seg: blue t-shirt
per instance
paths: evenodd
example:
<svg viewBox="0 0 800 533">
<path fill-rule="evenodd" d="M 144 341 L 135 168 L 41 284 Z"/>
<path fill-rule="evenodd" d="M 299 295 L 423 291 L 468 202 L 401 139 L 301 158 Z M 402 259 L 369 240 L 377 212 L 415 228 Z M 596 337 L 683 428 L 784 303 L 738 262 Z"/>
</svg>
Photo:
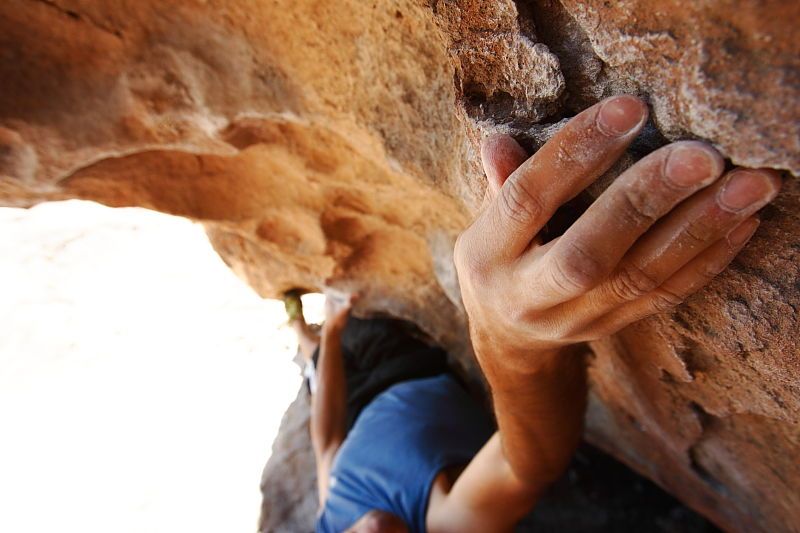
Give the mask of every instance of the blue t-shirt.
<svg viewBox="0 0 800 533">
<path fill-rule="evenodd" d="M 402 518 L 412 532 L 424 533 L 428 500 L 433 480 L 444 467 L 468 463 L 493 434 L 494 426 L 490 417 L 451 376 L 444 374 L 436 377 L 403 382 L 393 386 L 376 397 L 362 412 L 337 453 L 330 476 L 328 497 L 317 522 L 316 531 L 322 533 L 338 533 L 347 529 L 370 510 L 376 509 L 390 512 Z"/>
</svg>

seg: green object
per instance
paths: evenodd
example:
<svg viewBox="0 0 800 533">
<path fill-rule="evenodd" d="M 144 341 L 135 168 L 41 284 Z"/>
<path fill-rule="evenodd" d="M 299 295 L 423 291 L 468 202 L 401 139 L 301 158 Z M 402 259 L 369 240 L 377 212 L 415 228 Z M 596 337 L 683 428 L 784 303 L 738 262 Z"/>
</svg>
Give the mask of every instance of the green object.
<svg viewBox="0 0 800 533">
<path fill-rule="evenodd" d="M 303 318 L 303 311 L 300 291 L 296 290 L 290 290 L 285 293 L 283 299 L 285 307 L 285 310 L 290 322 Z"/>
</svg>

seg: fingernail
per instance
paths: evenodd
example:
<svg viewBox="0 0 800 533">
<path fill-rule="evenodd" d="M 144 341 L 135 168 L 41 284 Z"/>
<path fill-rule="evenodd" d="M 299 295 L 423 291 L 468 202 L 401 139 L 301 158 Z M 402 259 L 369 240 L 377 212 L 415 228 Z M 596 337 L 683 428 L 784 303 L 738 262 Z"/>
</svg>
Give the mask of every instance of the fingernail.
<svg viewBox="0 0 800 533">
<path fill-rule="evenodd" d="M 640 100 L 634 97 L 626 95 L 622 95 L 611 99 L 602 104 L 597 117 L 597 126 L 604 133 L 610 136 L 616 137 L 621 136 L 633 130 L 641 123 L 645 113 L 645 106 Z"/>
<path fill-rule="evenodd" d="M 727 235 L 727 239 L 731 246 L 736 247 L 741 246 L 750 239 L 757 229 L 760 224 L 760 220 L 755 217 L 744 222 L 738 226 Z"/>
<path fill-rule="evenodd" d="M 686 187 L 709 182 L 716 178 L 722 170 L 722 166 L 714 156 L 708 150 L 694 146 L 679 146 L 669 153 L 665 167 L 665 177 L 674 184 L 680 187 Z"/>
<path fill-rule="evenodd" d="M 777 189 L 770 175 L 757 171 L 741 170 L 731 174 L 720 193 L 719 202 L 721 206 L 732 211 L 738 211 L 758 203 L 764 204 L 771 200 L 777 193 Z"/>
</svg>

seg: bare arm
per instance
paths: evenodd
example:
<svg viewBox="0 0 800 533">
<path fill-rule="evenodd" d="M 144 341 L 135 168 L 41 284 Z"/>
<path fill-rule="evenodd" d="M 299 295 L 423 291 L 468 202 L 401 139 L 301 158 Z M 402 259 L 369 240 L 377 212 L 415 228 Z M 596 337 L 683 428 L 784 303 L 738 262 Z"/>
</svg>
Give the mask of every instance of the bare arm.
<svg viewBox="0 0 800 533">
<path fill-rule="evenodd" d="M 489 185 L 487 208 L 460 237 L 454 254 L 476 356 L 490 385 L 499 431 L 472 460 L 445 498 L 429 509 L 429 531 L 507 531 L 531 509 L 541 494 L 564 470 L 579 439 L 585 404 L 585 370 L 579 356 L 564 350 L 566 346 L 607 336 L 641 318 L 673 308 L 723 270 L 752 236 L 759 223 L 755 213 L 778 194 L 780 179 L 773 171 L 737 169 L 723 176 L 723 158 L 710 146 L 697 142 L 677 142 L 655 151 L 624 172 L 561 237 L 543 245 L 538 235 L 557 208 L 578 194 L 615 162 L 640 130 L 647 116 L 644 104 L 634 97 L 615 97 L 582 112 L 531 158 L 508 136 L 494 137 L 484 144 L 482 154 Z"/>
<path fill-rule="evenodd" d="M 580 438 L 586 394 L 584 365 L 579 353 L 556 353 L 541 356 L 549 360 L 539 372 L 525 376 L 494 376 L 494 382 L 503 381 L 507 388 L 491 391 L 500 428 L 469 464 L 440 505 L 428 515 L 428 529 L 431 533 L 511 530 L 516 523 L 528 513 L 547 486 L 558 478 L 568 463 Z"/>
<path fill-rule="evenodd" d="M 341 345 L 341 335 L 346 323 L 349 311 L 349 304 L 337 310 L 332 310 L 329 304 L 326 320 L 321 333 L 320 353 L 316 368 L 318 385 L 311 402 L 310 433 L 316 461 L 319 502 L 322 507 L 327 497 L 330 472 L 335 455 L 346 435 L 346 382 Z"/>
</svg>

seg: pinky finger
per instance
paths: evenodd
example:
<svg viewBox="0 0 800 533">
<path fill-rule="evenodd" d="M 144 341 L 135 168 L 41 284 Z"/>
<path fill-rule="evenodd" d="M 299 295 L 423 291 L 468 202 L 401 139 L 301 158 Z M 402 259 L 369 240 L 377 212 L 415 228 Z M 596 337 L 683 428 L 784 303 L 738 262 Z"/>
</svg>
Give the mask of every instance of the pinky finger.
<svg viewBox="0 0 800 533">
<path fill-rule="evenodd" d="M 751 217 L 742 222 L 723 239 L 719 240 L 693 259 L 674 274 L 658 288 L 638 299 L 626 304 L 600 319 L 591 326 L 592 331 L 600 331 L 604 335 L 611 334 L 634 322 L 652 315 L 670 311 L 691 295 L 700 290 L 725 269 L 752 237 L 760 223 L 759 218 Z"/>
</svg>

